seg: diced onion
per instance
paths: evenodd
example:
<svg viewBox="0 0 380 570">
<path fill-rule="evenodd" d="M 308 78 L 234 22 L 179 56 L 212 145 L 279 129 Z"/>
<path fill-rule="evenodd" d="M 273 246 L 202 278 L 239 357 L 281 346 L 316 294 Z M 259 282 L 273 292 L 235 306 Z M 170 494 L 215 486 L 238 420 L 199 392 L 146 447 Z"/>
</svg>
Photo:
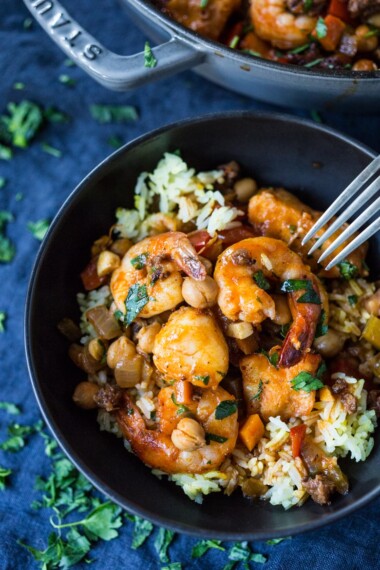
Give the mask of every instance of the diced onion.
<svg viewBox="0 0 380 570">
<path fill-rule="evenodd" d="M 95 329 L 98 336 L 104 339 L 109 340 L 114 338 L 120 335 L 121 331 L 120 327 L 118 323 L 114 317 L 109 311 L 105 305 L 101 305 L 90 309 L 86 312 L 86 318 L 92 325 Z"/>
<path fill-rule="evenodd" d="M 124 362 L 118 363 L 114 371 L 116 381 L 118 385 L 122 388 L 128 388 L 133 387 L 141 381 L 143 359 L 140 355 L 136 355 L 131 359 Z"/>
<path fill-rule="evenodd" d="M 230 338 L 231 337 L 238 339 L 244 339 L 250 336 L 253 332 L 253 328 L 251 324 L 246 322 L 239 322 L 237 323 L 231 323 L 228 325 L 227 334 Z"/>
</svg>

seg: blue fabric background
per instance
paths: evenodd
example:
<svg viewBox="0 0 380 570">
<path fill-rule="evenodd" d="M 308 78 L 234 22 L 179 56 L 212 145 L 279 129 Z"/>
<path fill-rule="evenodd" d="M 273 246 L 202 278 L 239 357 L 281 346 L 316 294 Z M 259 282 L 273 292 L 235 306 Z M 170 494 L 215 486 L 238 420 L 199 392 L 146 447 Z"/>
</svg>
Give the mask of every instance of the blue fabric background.
<svg viewBox="0 0 380 570">
<path fill-rule="evenodd" d="M 208 112 L 235 109 L 275 110 L 270 105 L 260 104 L 217 87 L 189 72 L 129 94 L 117 94 L 109 92 L 93 82 L 80 69 L 64 67 L 64 56 L 35 23 L 29 30 L 23 29 L 23 21 L 29 15 L 20 0 L 0 0 L 0 67 L 1 73 L 0 112 L 4 112 L 7 102 L 31 99 L 45 106 L 54 105 L 71 115 L 70 124 L 47 126 L 28 150 L 17 151 L 11 162 L 0 161 L 0 175 L 9 179 L 6 187 L 0 190 L 0 209 L 11 210 L 16 220 L 8 225 L 8 234 L 18 247 L 14 262 L 0 266 L 0 309 L 8 313 L 5 333 L 0 335 L 0 400 L 7 400 L 21 405 L 23 413 L 19 421 L 27 425 L 41 417 L 30 386 L 25 361 L 23 343 L 23 316 L 27 283 L 39 243 L 26 228 L 27 222 L 45 218 L 52 218 L 63 201 L 85 174 L 112 151 L 107 141 L 111 135 L 118 135 L 126 142 L 162 124 Z M 259 543 L 253 545 L 254 550 L 270 555 L 264 570 L 312 569 L 325 570 L 379 568 L 380 499 L 339 522 L 318 531 L 299 536 L 275 546 Z M 39 496 L 33 489 L 36 475 L 48 475 L 49 462 L 44 454 L 42 440 L 35 436 L 19 454 L 0 453 L 0 465 L 12 468 L 13 474 L 7 490 L 0 493 L 0 570 L 38 568 L 29 554 L 16 543 L 19 538 L 39 548 L 45 547 L 50 529 L 47 510 L 33 511 L 29 504 Z M 121 12 L 117 0 L 104 0 L 92 2 L 85 0 L 65 0 L 68 9 L 96 36 L 110 48 L 126 54 L 142 50 L 145 38 Z M 119 539 L 98 545 L 92 552 L 92 569 L 143 568 L 154 570 L 161 568 L 151 540 L 136 552 L 130 549 L 132 525 L 125 525 Z M 380 117 L 343 116 L 322 114 L 323 121 L 357 138 L 380 152 Z M 200 560 L 191 560 L 190 553 L 196 539 L 178 535 L 170 550 L 171 561 L 182 561 L 186 569 L 221 569 L 227 561 L 227 554 L 211 550 Z M 126 125 L 100 125 L 91 118 L 88 108 L 91 103 L 129 103 L 139 108 L 140 117 L 137 122 Z M 59 159 L 42 152 L 40 145 L 44 141 L 63 151 Z M 10 416 L 0 410 L 0 439 L 4 440 Z M 62 85 L 58 80 L 59 74 L 68 74 L 78 82 L 74 87 Z M 26 87 L 24 91 L 13 90 L 14 82 L 23 82 Z M 24 193 L 24 200 L 17 202 L 15 198 L 18 192 Z M 308 112 L 297 112 L 301 116 L 308 116 Z"/>
</svg>

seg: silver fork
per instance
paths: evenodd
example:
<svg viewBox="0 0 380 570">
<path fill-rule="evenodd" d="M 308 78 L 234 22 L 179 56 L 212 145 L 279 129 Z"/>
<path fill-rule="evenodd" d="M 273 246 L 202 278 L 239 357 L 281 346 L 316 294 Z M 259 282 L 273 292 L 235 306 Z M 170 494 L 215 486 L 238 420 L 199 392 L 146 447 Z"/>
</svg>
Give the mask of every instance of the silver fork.
<svg viewBox="0 0 380 570">
<path fill-rule="evenodd" d="M 313 245 L 308 253 L 311 254 L 317 249 L 322 246 L 325 241 L 362 207 L 365 202 L 375 195 L 380 188 L 380 175 L 375 178 L 364 191 L 363 189 L 366 183 L 380 171 L 380 154 L 353 180 L 317 221 L 301 241 L 304 246 L 347 202 L 359 192 L 360 194 L 337 218 L 331 225 Z M 320 262 L 328 256 L 373 216 L 380 208 L 380 197 L 379 197 L 367 207 L 358 218 L 353 221 L 333 242 L 322 254 L 318 260 Z M 380 229 L 380 215 L 338 254 L 324 269 L 328 270 L 344 260 L 353 251 Z"/>
</svg>

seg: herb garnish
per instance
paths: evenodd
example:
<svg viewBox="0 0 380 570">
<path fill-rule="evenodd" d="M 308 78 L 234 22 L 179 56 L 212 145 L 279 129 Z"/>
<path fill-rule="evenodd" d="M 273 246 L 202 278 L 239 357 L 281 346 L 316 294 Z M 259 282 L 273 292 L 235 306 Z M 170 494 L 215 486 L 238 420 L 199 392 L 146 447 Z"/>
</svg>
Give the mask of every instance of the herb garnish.
<svg viewBox="0 0 380 570">
<path fill-rule="evenodd" d="M 3 410 L 12 415 L 16 415 L 20 414 L 20 409 L 14 404 L 9 402 L 1 401 L 0 404 L 0 410 Z"/>
<path fill-rule="evenodd" d="M 278 362 L 280 357 L 279 358 L 279 353 L 277 352 L 276 351 L 271 354 L 268 353 L 265 349 L 261 349 L 261 354 L 263 354 L 269 361 L 272 366 L 277 367 Z"/>
<path fill-rule="evenodd" d="M 7 315 L 5 311 L 0 311 L 0 333 L 4 333 L 5 331 L 5 324 L 7 317 Z"/>
<path fill-rule="evenodd" d="M 318 39 L 322 39 L 326 37 L 327 33 L 327 26 L 324 19 L 321 17 L 319 17 L 315 28 L 316 35 Z"/>
<path fill-rule="evenodd" d="M 121 147 L 123 144 L 123 142 L 121 138 L 116 135 L 112 135 L 114 136 L 109 137 L 107 141 L 110 146 L 117 149 Z"/>
<path fill-rule="evenodd" d="M 304 0 L 304 7 L 306 12 L 310 11 L 310 10 L 313 6 L 313 0 Z"/>
<path fill-rule="evenodd" d="M 157 64 L 157 60 L 154 55 L 150 45 L 149 42 L 145 42 L 144 51 L 144 66 L 148 68 L 152 68 L 156 67 Z"/>
<path fill-rule="evenodd" d="M 25 446 L 26 440 L 27 437 L 34 433 L 41 431 L 43 425 L 41 421 L 31 426 L 20 425 L 16 423 L 10 424 L 8 427 L 8 439 L 0 444 L 0 448 L 4 451 L 17 452 Z"/>
<path fill-rule="evenodd" d="M 200 381 L 205 385 L 207 386 L 209 384 L 210 376 L 205 376 L 197 375 L 193 377 L 195 378 L 193 379 Z"/>
<path fill-rule="evenodd" d="M 48 230 L 50 225 L 49 221 L 45 219 L 42 219 L 35 222 L 29 222 L 27 223 L 27 227 L 31 232 L 36 239 L 40 241 L 42 241 L 44 238 Z"/>
<path fill-rule="evenodd" d="M 135 257 L 130 260 L 131 265 L 136 269 L 139 270 L 143 269 L 146 265 L 149 254 L 150 253 L 146 252 Z"/>
<path fill-rule="evenodd" d="M 178 409 L 177 411 L 177 415 L 179 415 L 189 411 L 189 408 L 186 406 L 177 402 L 174 392 L 171 395 L 171 399 Z"/>
<path fill-rule="evenodd" d="M 56 158 L 60 158 L 62 156 L 62 152 L 61 150 L 56 148 L 45 142 L 44 142 L 42 143 L 41 144 L 41 149 L 46 153 Z"/>
<path fill-rule="evenodd" d="M 6 486 L 6 479 L 12 472 L 12 470 L 8 469 L 5 468 L 0 466 L 0 490 L 4 490 Z"/>
<path fill-rule="evenodd" d="M 357 266 L 356 266 L 347 260 L 345 260 L 338 264 L 341 276 L 346 280 L 349 280 L 353 278 L 358 274 L 358 270 Z"/>
<path fill-rule="evenodd" d="M 208 444 L 212 441 L 219 443 L 224 443 L 226 442 L 228 438 L 214 434 L 209 432 L 205 435 L 207 445 Z"/>
<path fill-rule="evenodd" d="M 288 53 L 293 54 L 297 54 L 301 53 L 305 51 L 309 48 L 311 44 L 309 43 L 308 43 L 293 49 L 288 52 Z M 308 0 L 304 0 L 306 1 Z"/>
<path fill-rule="evenodd" d="M 262 397 L 261 396 L 263 389 L 263 383 L 260 379 L 257 391 L 251 399 L 254 400 L 258 400 Z"/>
<path fill-rule="evenodd" d="M 326 313 L 324 309 L 321 309 L 321 312 L 319 320 L 317 325 L 315 334 L 315 338 L 317 338 L 326 334 L 327 334 L 328 330 L 327 320 Z"/>
<path fill-rule="evenodd" d="M 153 531 L 153 524 L 148 521 L 137 516 L 133 516 L 135 524 L 133 534 L 131 548 L 135 549 L 139 548 L 146 540 L 150 536 Z"/>
<path fill-rule="evenodd" d="M 44 116 L 46 120 L 53 124 L 66 123 L 70 120 L 67 114 L 59 110 L 54 107 L 47 107 L 44 112 Z"/>
<path fill-rule="evenodd" d="M 11 160 L 13 156 L 13 152 L 12 152 L 11 148 L 8 147 L 0 143 L 0 159 L 5 160 Z"/>
<path fill-rule="evenodd" d="M 123 123 L 131 121 L 134 121 L 138 119 L 138 114 L 136 108 L 132 106 L 128 105 L 110 105 L 94 104 L 90 106 L 90 112 L 92 117 L 101 124 L 116 122 L 117 123 Z"/>
<path fill-rule="evenodd" d="M 25 88 L 25 84 L 21 82 L 15 82 L 13 85 L 13 89 L 16 90 L 23 90 Z"/>
<path fill-rule="evenodd" d="M 221 541 L 219 540 L 204 539 L 199 542 L 193 547 L 191 556 L 194 558 L 199 558 L 203 556 L 209 549 L 215 549 L 225 551 L 225 548 L 221 546 Z"/>
<path fill-rule="evenodd" d="M 358 296 L 354 294 L 348 296 L 348 301 L 351 307 L 357 304 L 358 300 Z"/>
<path fill-rule="evenodd" d="M 170 545 L 174 538 L 175 534 L 173 531 L 163 528 L 159 528 L 157 536 L 154 542 L 154 546 L 158 554 L 161 563 L 166 563 L 170 562 L 170 560 L 167 552 Z"/>
<path fill-rule="evenodd" d="M 207 7 L 208 3 L 209 0 L 200 0 L 200 7 L 201 9 L 205 9 Z"/>
<path fill-rule="evenodd" d="M 137 283 L 130 287 L 125 303 L 126 309 L 126 314 L 124 318 L 124 321 L 127 326 L 130 325 L 149 301 L 149 298 L 146 285 L 140 285 Z"/>
<path fill-rule="evenodd" d="M 247 563 L 251 561 L 258 563 L 265 563 L 267 559 L 265 556 L 259 553 L 252 553 L 249 546 L 247 541 L 242 541 L 244 542 L 239 542 L 235 543 L 231 550 L 229 554 L 229 559 L 235 561 L 241 561 Z"/>
<path fill-rule="evenodd" d="M 311 281 L 306 279 L 291 279 L 284 281 L 281 287 L 281 291 L 286 292 L 293 292 L 303 290 L 307 291 L 297 299 L 297 303 L 304 303 L 321 304 L 321 300 L 319 295 L 314 289 Z"/>
<path fill-rule="evenodd" d="M 237 404 L 236 400 L 225 400 L 221 402 L 220 402 L 216 408 L 215 411 L 215 419 L 220 420 L 221 420 L 237 412 Z"/>
<path fill-rule="evenodd" d="M 41 108 L 36 104 L 26 100 L 17 104 L 12 102 L 8 104 L 7 109 L 9 114 L 0 116 L 0 140 L 6 144 L 12 144 L 15 146 L 23 148 L 27 147 L 29 142 L 33 139 L 43 122 L 43 114 Z"/>
<path fill-rule="evenodd" d="M 276 545 L 286 540 L 292 539 L 291 538 L 289 535 L 288 537 L 278 538 L 270 539 L 266 541 L 266 544 L 271 545 Z"/>
<path fill-rule="evenodd" d="M 75 85 L 76 84 L 76 80 L 70 77 L 69 75 L 65 74 L 61 74 L 58 78 L 59 82 L 63 84 L 71 87 Z"/>
<path fill-rule="evenodd" d="M 0 179 L 0 189 L 4 188 L 7 182 L 7 179 L 5 177 L 1 176 Z"/>
<path fill-rule="evenodd" d="M 270 289 L 270 285 L 266 278 L 265 278 L 264 274 L 262 270 L 258 270 L 253 276 L 254 279 L 256 283 L 261 289 L 265 290 L 265 291 Z"/>
<path fill-rule="evenodd" d="M 321 380 L 321 378 L 325 372 L 326 368 L 326 364 L 322 363 L 317 372 L 316 376 L 314 376 L 310 373 L 305 371 L 300 372 L 297 376 L 292 379 L 292 388 L 297 391 L 302 390 L 309 392 L 322 388 L 324 384 Z"/>
<path fill-rule="evenodd" d="M 240 40 L 240 36 L 239 35 L 235 35 L 231 40 L 228 47 L 232 48 L 230 49 L 235 49 L 237 46 Z"/>
</svg>

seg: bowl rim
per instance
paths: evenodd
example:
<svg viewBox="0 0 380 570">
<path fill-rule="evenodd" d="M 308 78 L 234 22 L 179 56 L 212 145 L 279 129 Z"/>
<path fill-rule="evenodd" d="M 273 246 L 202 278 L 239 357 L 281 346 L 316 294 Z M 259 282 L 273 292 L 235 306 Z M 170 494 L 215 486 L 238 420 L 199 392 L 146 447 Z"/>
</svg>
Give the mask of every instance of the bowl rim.
<svg viewBox="0 0 380 570">
<path fill-rule="evenodd" d="M 380 78 L 380 70 L 376 70 L 371 72 L 352 72 L 352 70 L 342 69 L 318 69 L 308 68 L 294 64 L 282 63 L 247 54 L 223 44 L 205 37 L 181 24 L 162 12 L 159 8 L 152 3 L 152 0 L 131 0 L 142 13 L 150 15 L 153 11 L 155 17 L 166 30 L 174 30 L 179 35 L 186 38 L 190 43 L 194 43 L 194 40 L 203 47 L 211 50 L 213 54 L 218 55 L 226 56 L 240 64 L 251 65 L 255 65 L 265 69 L 271 70 L 275 69 L 277 72 L 286 74 L 293 73 L 310 78 L 338 81 L 343 82 L 349 80 L 355 84 L 357 80 L 369 82 L 379 82 Z M 120 0 L 126 5 L 129 0 Z"/>
<path fill-rule="evenodd" d="M 99 491 L 132 514 L 145 518 L 160 526 L 193 536 L 233 541 L 246 540 L 260 540 L 285 536 L 284 532 L 294 535 L 317 529 L 338 520 L 364 506 L 380 494 L 380 481 L 375 489 L 336 512 L 317 520 L 296 525 L 291 531 L 287 529 L 270 532 L 250 530 L 239 532 L 216 531 L 199 529 L 190 524 L 176 522 L 174 517 L 170 518 L 162 516 L 140 506 L 132 500 L 128 500 L 109 486 L 106 482 L 90 469 L 69 443 L 57 424 L 42 393 L 31 346 L 33 301 L 37 279 L 49 244 L 56 230 L 72 203 L 85 187 L 110 163 L 121 155 L 126 153 L 153 138 L 175 129 L 215 121 L 231 120 L 244 118 L 269 120 L 295 124 L 328 134 L 353 146 L 372 159 L 377 155 L 372 149 L 357 140 L 330 127 L 307 119 L 281 113 L 241 111 L 232 111 L 207 114 L 171 123 L 144 134 L 130 141 L 109 155 L 98 164 L 79 182 L 60 207 L 54 218 L 35 258 L 28 285 L 24 317 L 24 339 L 27 367 L 34 394 L 45 422 L 63 451 L 75 466 L 95 487 Z"/>
</svg>

